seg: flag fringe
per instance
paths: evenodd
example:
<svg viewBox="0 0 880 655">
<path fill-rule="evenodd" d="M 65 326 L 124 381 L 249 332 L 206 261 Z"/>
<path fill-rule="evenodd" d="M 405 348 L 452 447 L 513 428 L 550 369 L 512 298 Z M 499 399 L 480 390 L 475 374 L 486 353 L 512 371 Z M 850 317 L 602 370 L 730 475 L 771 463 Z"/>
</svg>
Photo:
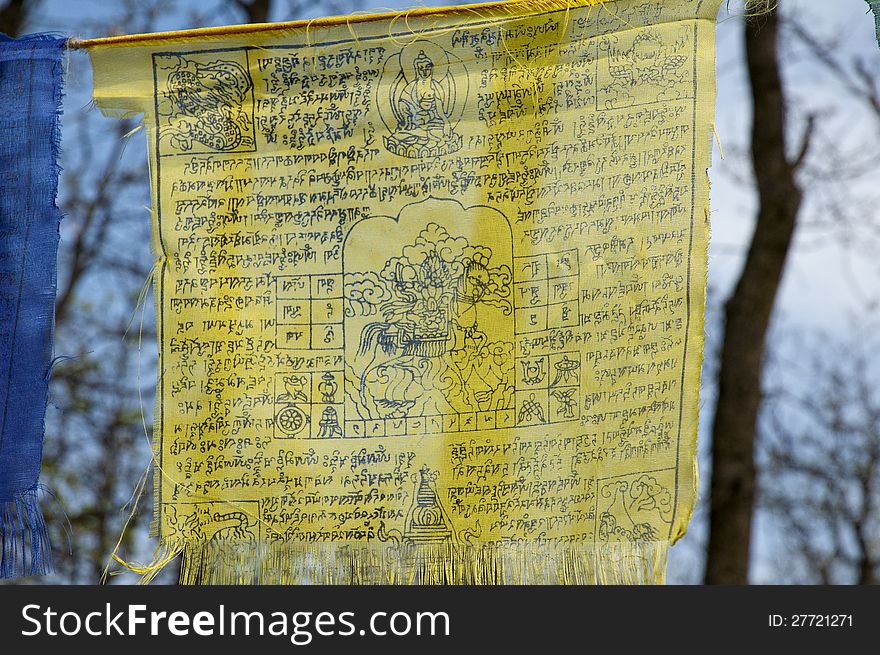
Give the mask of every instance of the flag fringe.
<svg viewBox="0 0 880 655">
<path fill-rule="evenodd" d="M 298 584 L 336 585 L 568 585 L 601 584 L 639 585 L 664 583 L 668 546 L 666 541 L 624 542 L 534 542 L 467 544 L 415 544 L 394 542 L 290 543 L 214 539 L 204 542 L 165 543 L 165 551 L 182 555 L 179 583 L 187 585 Z M 157 571 L 151 571 L 144 581 L 152 579 Z"/>
<path fill-rule="evenodd" d="M 13 499 L 0 502 L 0 578 L 9 578 L 21 576 L 44 575 L 52 571 L 52 552 L 47 527 L 38 498 L 39 488 L 35 487 L 19 494 Z"/>
</svg>

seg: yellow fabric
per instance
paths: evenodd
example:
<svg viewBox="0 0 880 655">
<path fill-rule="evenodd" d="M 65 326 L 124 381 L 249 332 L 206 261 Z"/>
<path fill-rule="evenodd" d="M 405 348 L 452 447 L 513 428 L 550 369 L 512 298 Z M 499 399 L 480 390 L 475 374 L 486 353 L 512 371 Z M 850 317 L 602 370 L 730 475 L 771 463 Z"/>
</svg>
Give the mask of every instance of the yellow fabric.
<svg viewBox="0 0 880 655">
<path fill-rule="evenodd" d="M 684 534 L 697 494 L 695 458 L 707 256 L 709 136 L 714 106 L 714 29 L 719 0 L 571 2 L 505 3 L 272 27 L 144 36 L 87 43 L 95 72 L 95 101 L 109 115 L 143 113 L 150 151 L 160 364 L 155 430 L 156 510 L 162 557 L 140 570 L 148 576 L 180 552 L 184 583 L 536 583 L 661 582 L 668 545 Z"/>
</svg>

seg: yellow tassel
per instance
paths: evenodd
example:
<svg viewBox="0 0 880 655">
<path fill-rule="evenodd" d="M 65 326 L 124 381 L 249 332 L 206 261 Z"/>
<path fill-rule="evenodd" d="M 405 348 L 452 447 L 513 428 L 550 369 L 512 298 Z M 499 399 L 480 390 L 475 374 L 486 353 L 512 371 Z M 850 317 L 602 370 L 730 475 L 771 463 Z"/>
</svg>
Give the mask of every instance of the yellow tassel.
<svg viewBox="0 0 880 655">
<path fill-rule="evenodd" d="M 355 584 L 429 585 L 628 584 L 664 584 L 668 546 L 667 542 L 571 543 L 540 542 L 523 544 L 426 545 L 362 542 L 305 544 L 300 543 L 212 540 L 205 542 L 165 542 L 151 563 L 144 565 L 131 564 L 114 557 L 126 569 L 143 575 L 146 583 L 176 557 L 182 555 L 179 583 L 187 585 L 298 584 L 348 585 Z"/>
</svg>

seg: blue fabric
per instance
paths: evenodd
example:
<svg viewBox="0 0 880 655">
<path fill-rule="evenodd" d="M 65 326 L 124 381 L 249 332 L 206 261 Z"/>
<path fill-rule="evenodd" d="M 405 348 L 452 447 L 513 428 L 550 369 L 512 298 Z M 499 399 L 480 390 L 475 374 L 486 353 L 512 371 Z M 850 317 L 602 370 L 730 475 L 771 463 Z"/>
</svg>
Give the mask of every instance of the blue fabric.
<svg viewBox="0 0 880 655">
<path fill-rule="evenodd" d="M 45 573 L 51 568 L 51 553 L 38 500 L 39 480 L 53 338 L 56 283 L 56 258 L 59 235 L 60 213 L 55 204 L 59 171 L 57 163 L 65 39 L 39 34 L 15 40 L 0 34 L 0 222 L 0 543 L 2 547 L 0 578 Z"/>
</svg>

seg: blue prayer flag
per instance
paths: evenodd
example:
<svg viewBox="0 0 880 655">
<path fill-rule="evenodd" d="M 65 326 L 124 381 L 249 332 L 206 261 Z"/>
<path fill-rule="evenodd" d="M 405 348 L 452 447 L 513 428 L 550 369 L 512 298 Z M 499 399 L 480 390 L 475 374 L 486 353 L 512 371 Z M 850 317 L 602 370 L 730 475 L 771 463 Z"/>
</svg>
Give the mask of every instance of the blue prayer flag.
<svg viewBox="0 0 880 655">
<path fill-rule="evenodd" d="M 55 204 L 59 170 L 57 163 L 65 39 L 41 34 L 15 39 L 0 35 L 0 148 L 0 578 L 47 573 L 51 568 L 51 551 L 38 496 L 49 374 L 52 358 L 56 280 L 56 256 L 59 237 L 60 212 Z"/>
</svg>

